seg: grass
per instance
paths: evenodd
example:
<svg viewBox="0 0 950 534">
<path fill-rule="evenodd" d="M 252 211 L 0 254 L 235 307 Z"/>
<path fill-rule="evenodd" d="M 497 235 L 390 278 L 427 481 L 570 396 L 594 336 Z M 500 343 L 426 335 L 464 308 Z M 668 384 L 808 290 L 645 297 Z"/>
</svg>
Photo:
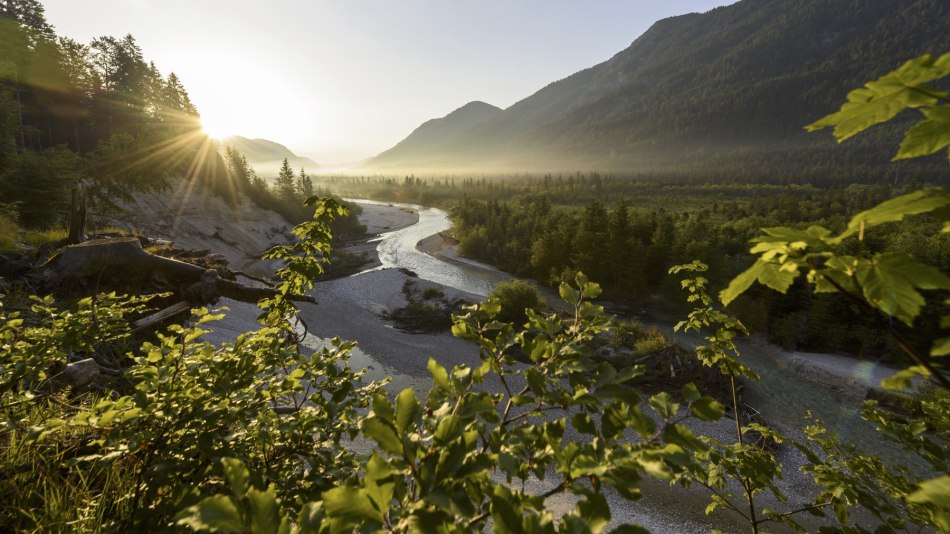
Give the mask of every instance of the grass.
<svg viewBox="0 0 950 534">
<path fill-rule="evenodd" d="M 0 250 L 14 250 L 17 248 L 18 238 L 22 231 L 18 225 L 11 219 L 4 215 L 0 214 Z"/>
<path fill-rule="evenodd" d="M 33 532 L 96 532 L 104 530 L 105 517 L 122 517 L 121 509 L 128 505 L 126 497 L 135 482 L 126 469 L 111 463 L 104 463 L 91 460 L 70 462 L 69 458 L 79 457 L 76 445 L 84 440 L 82 426 L 66 426 L 38 441 L 31 430 L 51 419 L 69 420 L 70 414 L 65 407 L 66 395 L 56 399 L 41 398 L 13 408 L 21 417 L 0 434 L 0 511 L 0 531 Z"/>
</svg>

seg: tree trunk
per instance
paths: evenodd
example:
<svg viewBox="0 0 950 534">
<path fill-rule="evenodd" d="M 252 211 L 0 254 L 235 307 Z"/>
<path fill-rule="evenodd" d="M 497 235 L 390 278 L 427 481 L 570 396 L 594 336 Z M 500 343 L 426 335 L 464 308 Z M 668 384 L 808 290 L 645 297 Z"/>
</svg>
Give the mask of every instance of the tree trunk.
<svg viewBox="0 0 950 534">
<path fill-rule="evenodd" d="M 122 238 L 97 239 L 66 247 L 31 275 L 36 282 L 47 288 L 54 286 L 65 280 L 94 276 L 157 275 L 189 285 L 185 293 L 192 303 L 198 305 L 210 303 L 221 296 L 255 304 L 262 299 L 275 297 L 278 293 L 272 289 L 247 286 L 231 280 L 221 279 L 216 271 L 180 261 L 151 254 L 143 250 L 140 241 L 132 236 Z M 316 303 L 315 299 L 308 295 L 290 295 L 291 300 Z"/>
<path fill-rule="evenodd" d="M 69 234 L 67 240 L 68 244 L 76 244 L 81 243 L 86 240 L 85 230 L 86 218 L 86 200 L 85 193 L 81 186 L 77 185 L 72 189 L 72 198 L 70 208 L 70 213 Z"/>
</svg>

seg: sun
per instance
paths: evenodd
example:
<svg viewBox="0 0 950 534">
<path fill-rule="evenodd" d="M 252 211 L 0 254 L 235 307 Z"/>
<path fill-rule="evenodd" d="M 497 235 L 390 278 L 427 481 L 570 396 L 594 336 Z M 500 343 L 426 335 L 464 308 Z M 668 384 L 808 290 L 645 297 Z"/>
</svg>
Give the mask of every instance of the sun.
<svg viewBox="0 0 950 534">
<path fill-rule="evenodd" d="M 209 121 L 205 117 L 201 117 L 201 130 L 212 139 L 223 139 L 234 135 L 233 129 L 225 124 L 219 124 L 213 121 Z"/>
</svg>

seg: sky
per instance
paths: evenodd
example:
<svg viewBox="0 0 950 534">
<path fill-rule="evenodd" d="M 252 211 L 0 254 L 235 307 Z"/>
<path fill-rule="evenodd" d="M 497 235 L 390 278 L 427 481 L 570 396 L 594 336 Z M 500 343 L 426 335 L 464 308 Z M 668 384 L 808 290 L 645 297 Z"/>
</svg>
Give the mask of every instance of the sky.
<svg viewBox="0 0 950 534">
<path fill-rule="evenodd" d="M 58 33 L 86 43 L 99 36 L 133 34 L 147 58 L 164 74 L 175 71 L 188 91 L 208 132 L 220 136 L 233 134 L 275 141 L 328 167 L 359 162 L 390 148 L 424 121 L 443 116 L 475 99 L 506 108 L 550 83 L 601 62 L 624 49 L 658 19 L 680 14 L 706 11 L 733 1 L 703 0 L 268 0 L 43 0 L 47 17 Z"/>
</svg>

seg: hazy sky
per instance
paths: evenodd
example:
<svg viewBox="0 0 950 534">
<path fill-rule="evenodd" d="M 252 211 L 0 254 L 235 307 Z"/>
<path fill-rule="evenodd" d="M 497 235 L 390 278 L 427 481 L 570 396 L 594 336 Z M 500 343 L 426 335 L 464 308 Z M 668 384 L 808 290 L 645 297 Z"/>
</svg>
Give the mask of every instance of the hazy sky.
<svg viewBox="0 0 950 534">
<path fill-rule="evenodd" d="M 97 36 L 132 34 L 162 73 L 177 72 L 189 92 L 209 132 L 268 138 L 327 165 L 364 160 L 394 145 L 427 119 L 440 117 L 474 99 L 505 108 L 554 81 L 605 60 L 625 48 L 657 19 L 733 3 L 728 0 L 613 0 L 609 1 L 529 0 L 273 0 L 44 0 L 48 19 L 60 33 L 86 43 Z"/>
</svg>

